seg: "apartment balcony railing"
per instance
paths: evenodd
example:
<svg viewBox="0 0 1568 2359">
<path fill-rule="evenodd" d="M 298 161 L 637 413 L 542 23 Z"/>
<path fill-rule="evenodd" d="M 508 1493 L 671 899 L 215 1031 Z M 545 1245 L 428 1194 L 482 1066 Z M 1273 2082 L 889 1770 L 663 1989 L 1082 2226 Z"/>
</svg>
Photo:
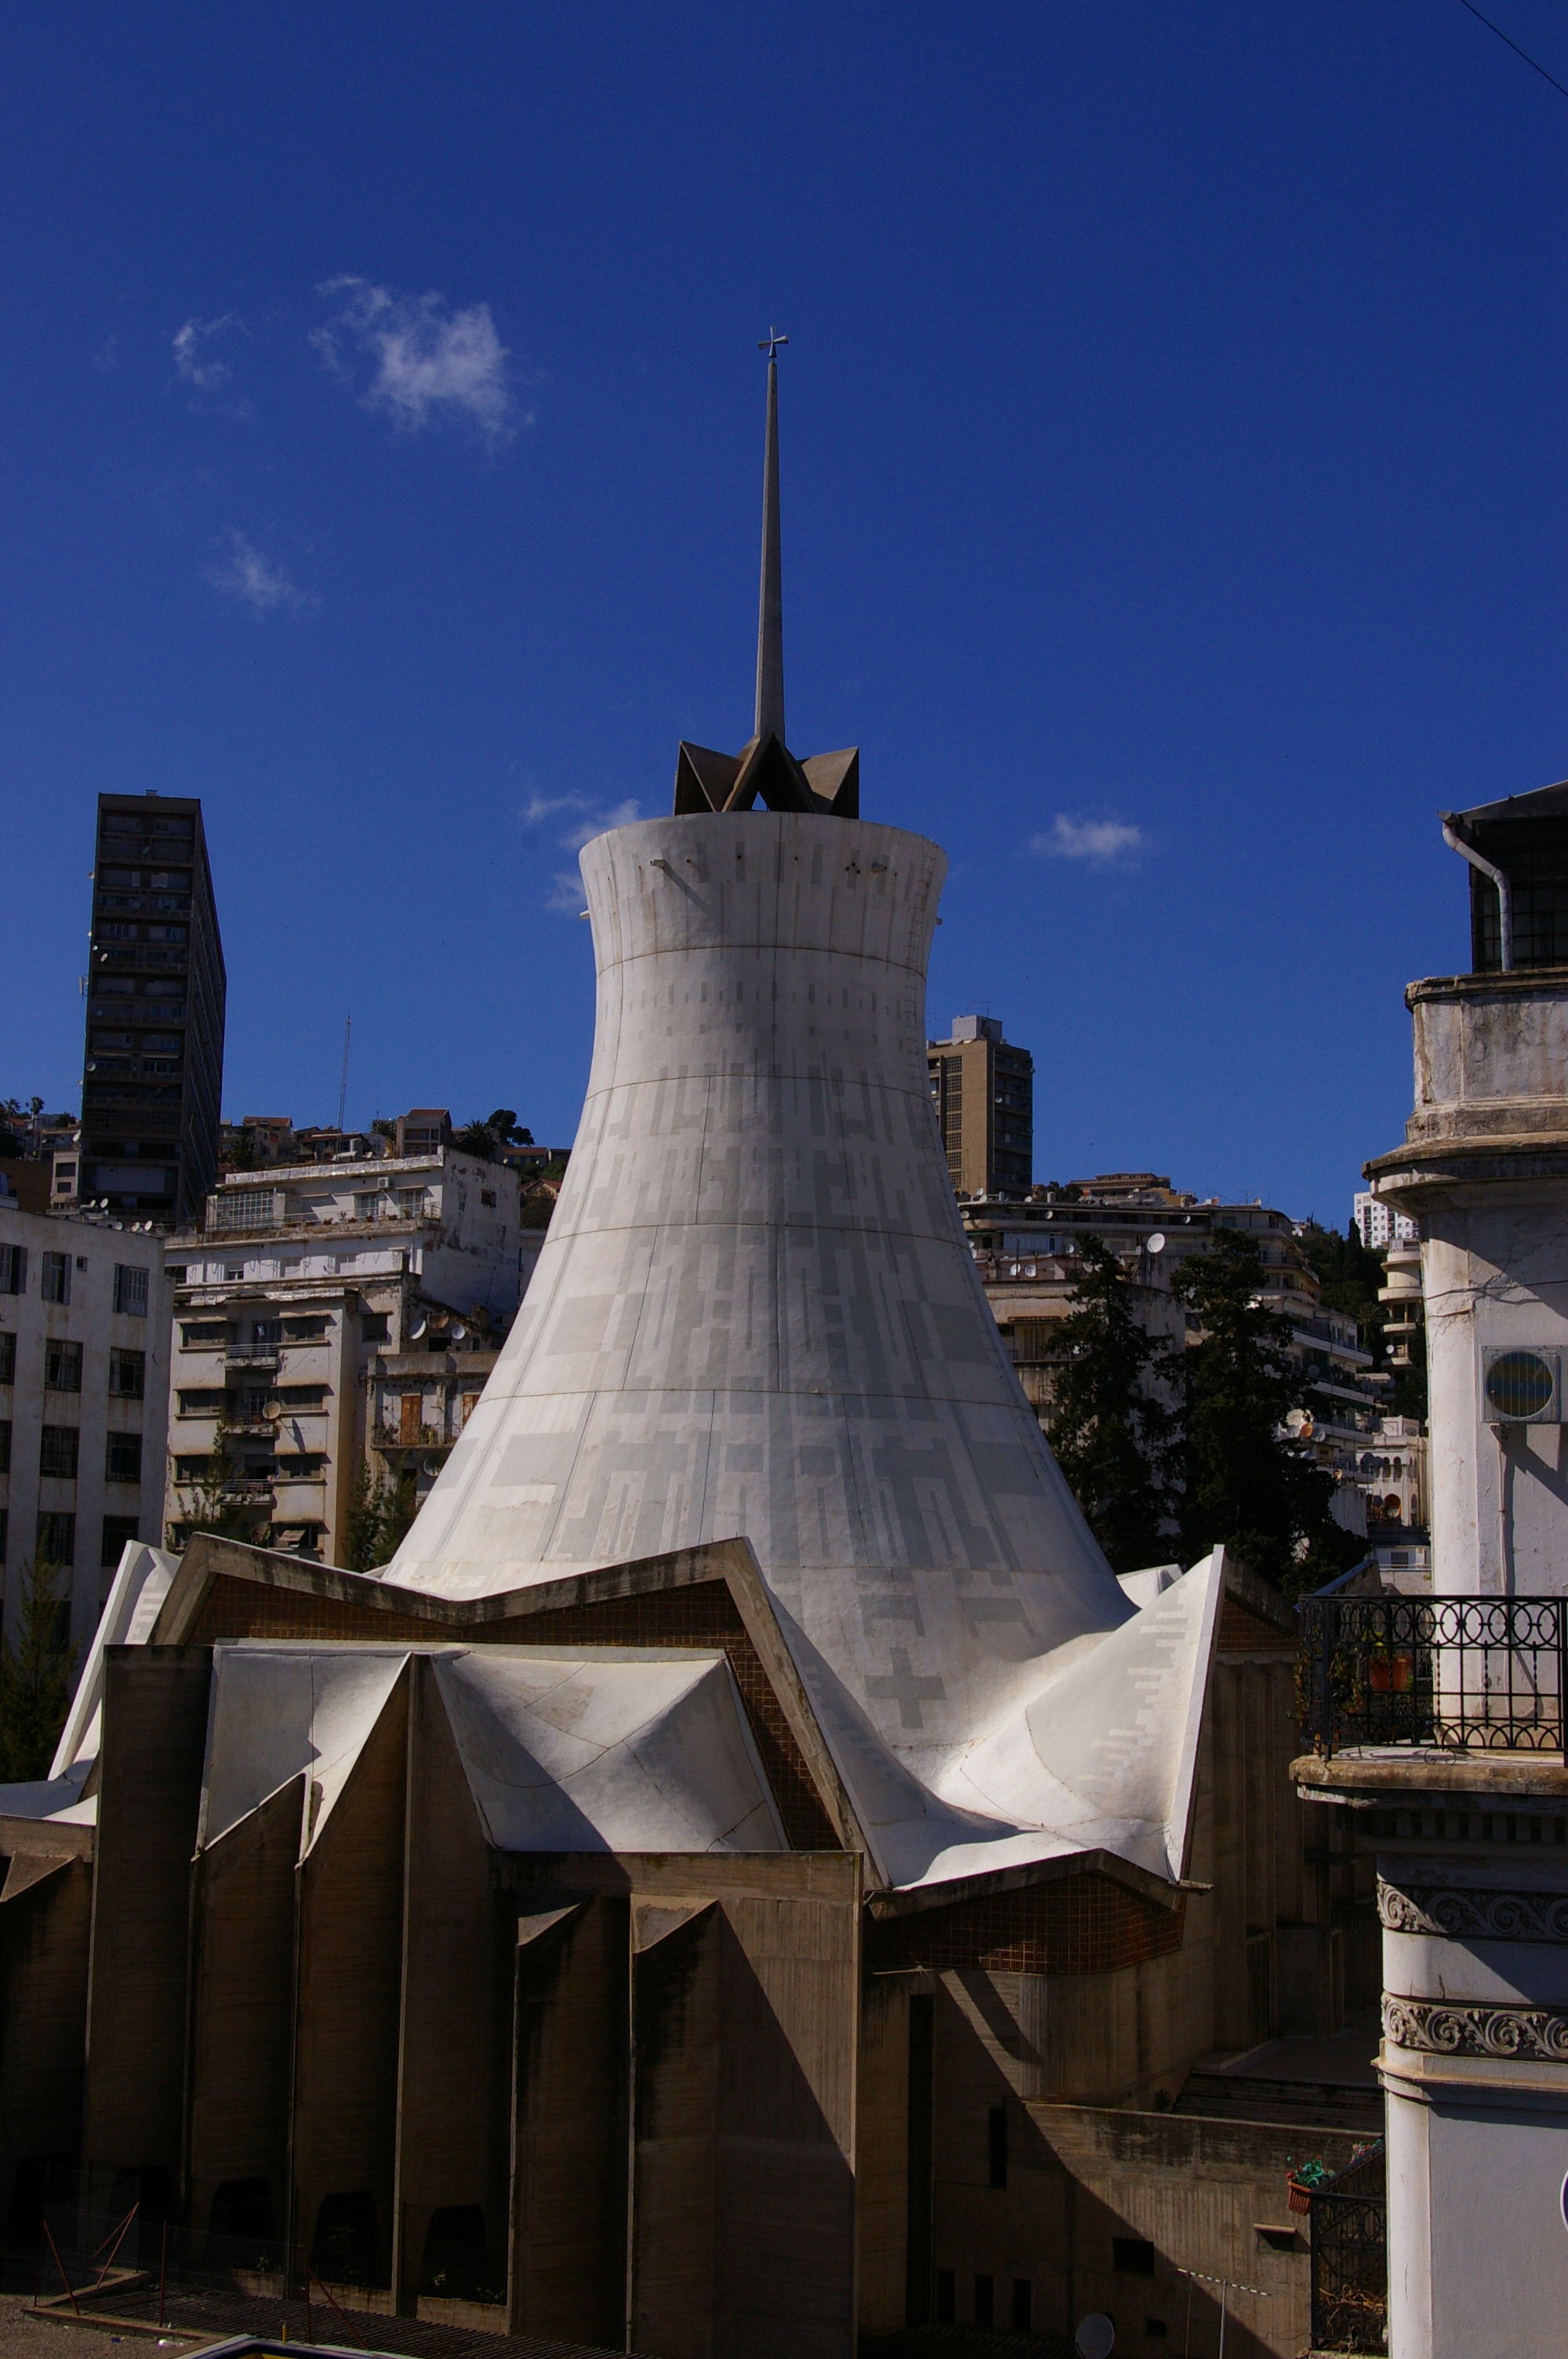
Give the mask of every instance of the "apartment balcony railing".
<svg viewBox="0 0 1568 2359">
<path fill-rule="evenodd" d="M 384 1454 L 403 1451 L 447 1451 L 452 1446 L 452 1437 L 440 1428 L 423 1426 L 412 1433 L 399 1429 L 373 1428 L 370 1437 L 372 1447 Z"/>
<path fill-rule="evenodd" d="M 270 1476 L 232 1478 L 222 1485 L 222 1495 L 224 1498 L 241 1502 L 269 1502 L 273 1499 L 276 1478 Z"/>
<path fill-rule="evenodd" d="M 281 1346 L 277 1344 L 243 1344 L 230 1343 L 224 1346 L 224 1357 L 227 1364 L 257 1368 L 277 1367 L 281 1356 Z"/>
<path fill-rule="evenodd" d="M 1563 1752 L 1564 1742 L 1564 1700 L 1568 1695 L 1568 1596 L 1348 1597 L 1308 1598 L 1298 1608 L 1303 1628 L 1302 1719 L 1304 1745 L 1322 1756 L 1357 1747 L 1415 1747 L 1458 1752 Z"/>
</svg>

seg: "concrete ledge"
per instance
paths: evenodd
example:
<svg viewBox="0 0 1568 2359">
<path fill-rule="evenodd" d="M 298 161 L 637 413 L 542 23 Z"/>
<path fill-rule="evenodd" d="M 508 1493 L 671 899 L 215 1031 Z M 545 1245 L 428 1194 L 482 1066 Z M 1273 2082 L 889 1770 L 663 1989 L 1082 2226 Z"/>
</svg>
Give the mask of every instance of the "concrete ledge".
<svg viewBox="0 0 1568 2359">
<path fill-rule="evenodd" d="M 1568 1766 L 1560 1753 L 1502 1753 L 1471 1754 L 1404 1747 L 1347 1750 L 1325 1758 L 1310 1755 L 1292 1761 L 1289 1776 L 1306 1799 L 1334 1799 L 1366 1806 L 1394 1798 L 1418 1796 L 1441 1802 L 1443 1796 L 1506 1798 L 1568 1804 Z"/>
</svg>

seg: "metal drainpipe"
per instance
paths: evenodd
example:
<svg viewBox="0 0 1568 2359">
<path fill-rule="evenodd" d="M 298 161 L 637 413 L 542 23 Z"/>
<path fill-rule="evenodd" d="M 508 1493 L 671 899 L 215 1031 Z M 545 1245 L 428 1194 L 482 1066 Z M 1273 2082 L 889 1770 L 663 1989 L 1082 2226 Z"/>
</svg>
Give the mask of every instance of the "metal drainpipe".
<svg viewBox="0 0 1568 2359">
<path fill-rule="evenodd" d="M 1441 823 L 1444 842 L 1476 869 L 1488 877 L 1497 888 L 1499 905 L 1500 967 L 1505 973 L 1513 971 L 1511 884 L 1506 875 L 1457 835 L 1449 819 L 1444 818 Z"/>
</svg>

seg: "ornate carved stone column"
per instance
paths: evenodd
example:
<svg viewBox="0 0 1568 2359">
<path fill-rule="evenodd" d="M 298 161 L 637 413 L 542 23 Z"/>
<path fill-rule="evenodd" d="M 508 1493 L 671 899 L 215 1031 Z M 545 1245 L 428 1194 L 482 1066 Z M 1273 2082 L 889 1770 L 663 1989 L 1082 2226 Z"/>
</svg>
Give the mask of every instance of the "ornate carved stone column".
<svg viewBox="0 0 1568 2359">
<path fill-rule="evenodd" d="M 1360 1844 L 1376 1856 L 1383 1958 L 1382 2038 L 1377 2060 L 1387 2102 L 1390 2352 L 1393 2359 L 1515 2359 L 1561 2347 L 1568 2288 L 1568 1774 L 1559 1757 L 1373 1754 L 1365 1750 L 1294 1765 L 1303 1796 L 1351 1810 Z"/>
</svg>

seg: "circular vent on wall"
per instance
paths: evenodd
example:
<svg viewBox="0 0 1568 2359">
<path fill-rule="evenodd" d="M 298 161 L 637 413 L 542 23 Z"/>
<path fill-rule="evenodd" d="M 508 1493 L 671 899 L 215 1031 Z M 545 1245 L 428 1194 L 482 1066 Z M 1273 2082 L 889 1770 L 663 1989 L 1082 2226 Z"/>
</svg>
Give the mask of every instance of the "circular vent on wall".
<svg viewBox="0 0 1568 2359">
<path fill-rule="evenodd" d="M 1503 1422 L 1543 1421 L 1554 1406 L 1558 1388 L 1558 1367 L 1555 1354 L 1534 1350 L 1516 1349 L 1498 1352 L 1486 1367 L 1485 1386 L 1488 1420 Z"/>
</svg>

